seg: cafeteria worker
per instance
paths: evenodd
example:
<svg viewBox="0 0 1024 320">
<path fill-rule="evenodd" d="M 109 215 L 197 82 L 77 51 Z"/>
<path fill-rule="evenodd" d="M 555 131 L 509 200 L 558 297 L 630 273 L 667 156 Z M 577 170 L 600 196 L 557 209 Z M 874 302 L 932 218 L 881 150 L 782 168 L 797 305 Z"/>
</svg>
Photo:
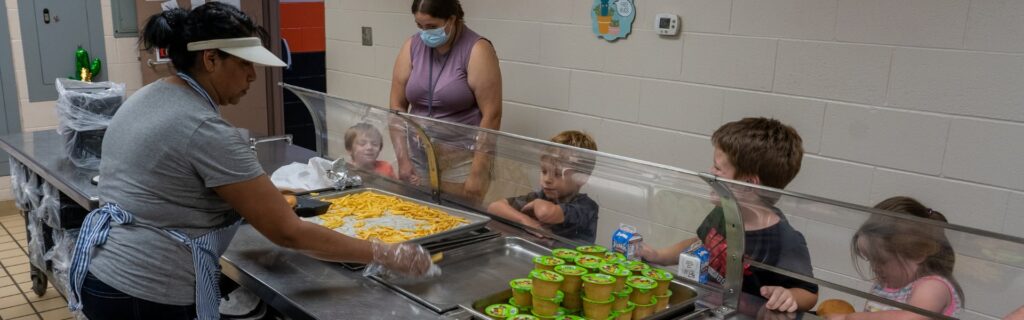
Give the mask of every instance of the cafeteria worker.
<svg viewBox="0 0 1024 320">
<path fill-rule="evenodd" d="M 151 16 L 146 23 L 140 41 L 146 49 L 167 48 L 177 74 L 149 84 L 128 98 L 111 120 L 103 144 L 99 189 L 102 206 L 88 215 L 78 237 L 70 270 L 70 308 L 92 319 L 219 319 L 219 261 L 243 218 L 276 245 L 294 249 L 321 260 L 369 263 L 372 269 L 383 269 L 414 277 L 437 271 L 425 249 L 414 244 L 389 244 L 359 240 L 299 219 L 270 181 L 239 132 L 221 117 L 219 107 L 238 103 L 256 77 L 254 65 L 280 67 L 286 65 L 262 45 L 263 30 L 236 7 L 212 1 L 190 10 L 174 9 Z"/>
</svg>

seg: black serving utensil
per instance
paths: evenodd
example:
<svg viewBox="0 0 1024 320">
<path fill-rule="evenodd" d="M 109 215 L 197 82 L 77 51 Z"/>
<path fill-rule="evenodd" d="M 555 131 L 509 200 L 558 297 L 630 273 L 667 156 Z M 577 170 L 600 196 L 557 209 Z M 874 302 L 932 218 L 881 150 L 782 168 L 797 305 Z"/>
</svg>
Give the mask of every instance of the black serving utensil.
<svg viewBox="0 0 1024 320">
<path fill-rule="evenodd" d="M 296 196 L 296 206 L 294 210 L 297 215 L 301 217 L 312 217 L 321 215 L 327 212 L 331 205 L 331 203 L 313 199 L 305 195 L 303 196 Z"/>
</svg>

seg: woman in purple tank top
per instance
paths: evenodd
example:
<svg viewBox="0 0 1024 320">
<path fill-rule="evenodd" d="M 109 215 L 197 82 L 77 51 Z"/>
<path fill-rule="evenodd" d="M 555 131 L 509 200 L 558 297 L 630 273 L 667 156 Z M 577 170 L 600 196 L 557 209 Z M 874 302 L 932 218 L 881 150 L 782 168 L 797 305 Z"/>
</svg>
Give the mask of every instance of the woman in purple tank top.
<svg viewBox="0 0 1024 320">
<path fill-rule="evenodd" d="M 502 94 L 501 76 L 495 50 L 490 42 L 467 27 L 464 22 L 464 13 L 458 0 L 414 0 L 411 9 L 418 27 L 422 30 L 405 42 L 395 62 L 390 99 L 390 109 L 446 121 L 496 130 L 500 130 Z M 470 150 L 486 150 L 487 139 L 478 139 L 473 135 L 436 131 L 429 134 L 450 143 L 437 145 L 441 187 L 444 192 L 461 196 L 475 204 L 479 203 L 487 189 L 490 178 L 490 160 L 485 152 L 474 152 Z M 422 149 L 417 140 L 400 129 L 393 128 L 391 134 L 398 161 L 400 179 L 418 185 L 428 178 Z"/>
</svg>

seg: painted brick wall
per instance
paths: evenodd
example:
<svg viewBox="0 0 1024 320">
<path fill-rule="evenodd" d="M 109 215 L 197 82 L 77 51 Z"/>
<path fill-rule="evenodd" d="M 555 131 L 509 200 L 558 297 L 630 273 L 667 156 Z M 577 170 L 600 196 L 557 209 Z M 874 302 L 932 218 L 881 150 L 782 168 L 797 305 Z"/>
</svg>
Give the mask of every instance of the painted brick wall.
<svg viewBox="0 0 1024 320">
<path fill-rule="evenodd" d="M 27 79 L 20 24 L 20 19 L 16 0 L 5 0 L 10 33 L 13 62 L 15 69 L 15 75 L 21 120 L 22 131 L 26 132 L 55 129 L 57 125 L 57 119 L 54 101 L 29 102 L 28 95 Z M 108 80 L 125 83 L 128 95 L 140 88 L 142 83 L 140 65 L 136 48 L 137 38 L 114 38 L 111 5 L 109 0 L 101 0 L 106 56 L 105 63 Z M 0 200 L 8 200 L 12 199 L 9 179 L 3 177 L 0 181 Z"/>
<path fill-rule="evenodd" d="M 953 223 L 1024 237 L 1024 169 L 1019 168 L 1024 151 L 1024 35 L 1024 2 L 1013 0 L 637 0 L 638 18 L 631 37 L 611 44 L 591 35 L 587 0 L 463 0 L 468 25 L 493 41 L 501 60 L 505 98 L 502 130 L 544 139 L 563 129 L 582 128 L 594 134 L 603 151 L 704 172 L 711 160 L 710 133 L 721 124 L 747 116 L 771 116 L 793 125 L 804 136 L 807 152 L 802 173 L 788 189 L 868 206 L 895 194 L 911 195 L 945 213 Z M 417 31 L 406 1 L 327 0 L 327 92 L 387 107 L 392 66 L 400 44 Z M 802 224 L 815 256 L 818 275 L 854 286 L 864 286 L 849 269 L 849 255 L 829 257 L 836 248 L 847 252 L 850 232 L 822 232 L 831 227 L 812 221 Z M 1010 309 L 990 302 L 1005 301 L 1005 290 L 985 290 L 983 279 L 971 284 L 968 318 L 992 318 Z M 662 39 L 651 32 L 654 14 L 663 11 L 682 16 L 682 36 Z M 620 222 L 632 219 L 620 214 L 602 214 L 599 242 Z M 374 27 L 374 47 L 360 46 L 360 26 Z M 683 229 L 652 223 L 651 231 L 686 233 Z M 1024 283 L 1024 278 L 1013 276 L 1009 283 Z M 1019 274 L 1020 270 L 1003 270 L 998 274 Z M 959 259 L 959 270 L 972 259 Z"/>
</svg>

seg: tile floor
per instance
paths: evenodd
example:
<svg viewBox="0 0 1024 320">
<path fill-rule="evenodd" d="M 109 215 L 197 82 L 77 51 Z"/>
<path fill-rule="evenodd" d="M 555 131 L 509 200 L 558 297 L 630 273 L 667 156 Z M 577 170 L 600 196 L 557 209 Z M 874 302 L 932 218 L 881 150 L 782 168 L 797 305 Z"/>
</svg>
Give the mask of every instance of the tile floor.
<svg viewBox="0 0 1024 320">
<path fill-rule="evenodd" d="M 73 319 L 67 308 L 66 301 L 51 285 L 42 297 L 37 296 L 32 290 L 27 252 L 28 244 L 24 219 L 11 201 L 2 201 L 0 205 L 0 264 L 3 270 L 0 274 L 0 320 L 17 319 L 48 320 Z"/>
</svg>

